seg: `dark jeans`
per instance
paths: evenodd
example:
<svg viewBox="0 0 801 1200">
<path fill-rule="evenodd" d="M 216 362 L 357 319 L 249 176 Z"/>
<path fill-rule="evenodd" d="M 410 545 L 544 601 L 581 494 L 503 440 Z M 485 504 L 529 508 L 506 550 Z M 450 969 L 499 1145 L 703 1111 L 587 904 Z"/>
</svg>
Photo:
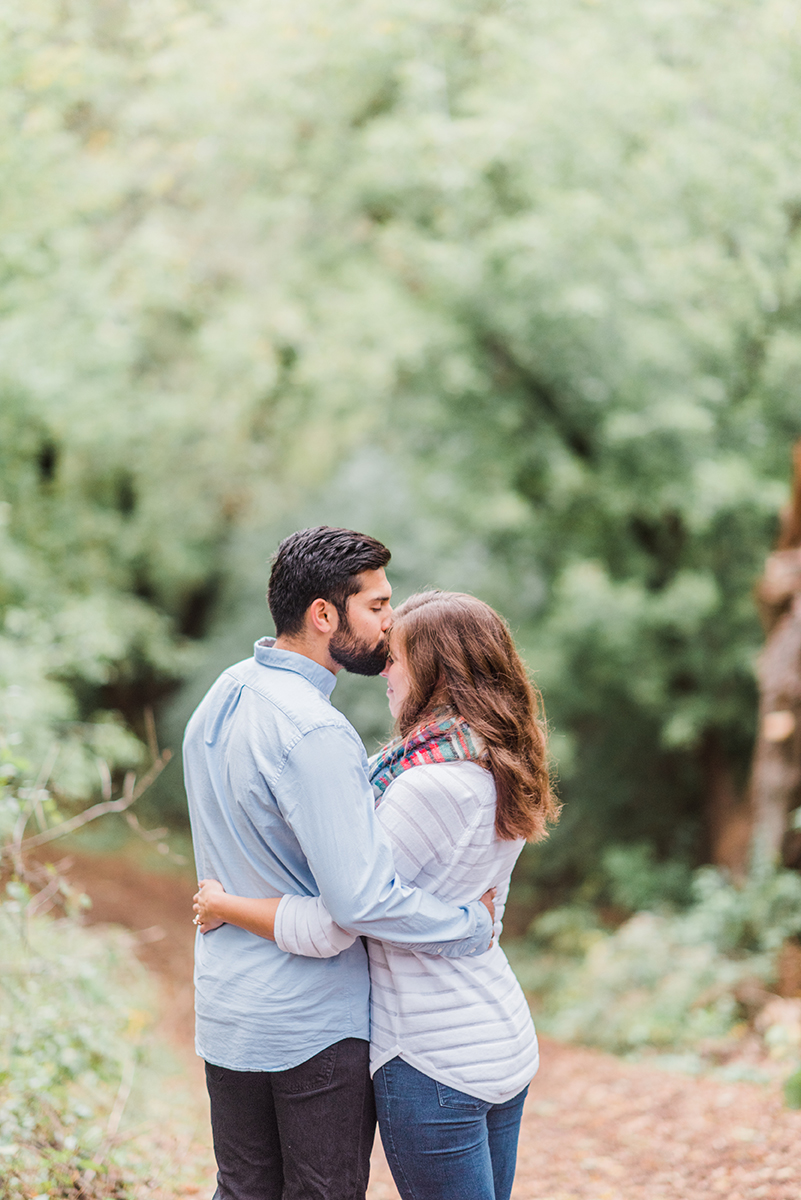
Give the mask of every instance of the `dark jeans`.
<svg viewBox="0 0 801 1200">
<path fill-rule="evenodd" d="M 206 1076 L 211 1105 L 212 1132 L 218 1168 L 218 1187 L 213 1200 L 364 1200 L 369 1175 L 369 1162 L 375 1131 L 375 1108 L 369 1070 L 369 1045 L 365 1040 L 352 1038 L 337 1042 L 305 1062 L 289 1070 L 274 1072 L 239 1072 L 206 1063 Z"/>
<path fill-rule="evenodd" d="M 514 1177 L 520 1122 L 528 1086 L 506 1103 L 491 1104 L 434 1080 L 399 1058 L 392 1059 L 376 1072 L 374 1079 L 380 1131 L 386 1155 L 402 1200 L 509 1200 Z"/>
</svg>

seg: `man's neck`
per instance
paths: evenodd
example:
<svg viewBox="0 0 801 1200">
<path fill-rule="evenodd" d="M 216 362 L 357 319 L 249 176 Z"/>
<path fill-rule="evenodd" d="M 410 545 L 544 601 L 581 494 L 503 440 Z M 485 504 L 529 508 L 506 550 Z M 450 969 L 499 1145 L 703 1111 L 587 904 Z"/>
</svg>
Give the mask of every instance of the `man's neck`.
<svg viewBox="0 0 801 1200">
<path fill-rule="evenodd" d="M 274 644 L 275 649 L 290 651 L 307 657 L 334 674 L 338 673 L 343 668 L 332 659 L 328 649 L 328 637 L 319 641 L 303 635 L 291 636 L 286 634 L 276 637 Z"/>
</svg>

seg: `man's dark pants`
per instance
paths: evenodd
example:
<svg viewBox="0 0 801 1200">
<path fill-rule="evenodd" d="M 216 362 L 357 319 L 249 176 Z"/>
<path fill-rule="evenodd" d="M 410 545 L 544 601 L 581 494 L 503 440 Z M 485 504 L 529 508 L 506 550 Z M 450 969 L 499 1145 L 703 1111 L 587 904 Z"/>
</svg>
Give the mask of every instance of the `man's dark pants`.
<svg viewBox="0 0 801 1200">
<path fill-rule="evenodd" d="M 235 1071 L 206 1063 L 206 1079 L 211 1102 L 212 1133 L 218 1168 L 218 1187 L 213 1200 L 364 1200 L 369 1176 L 369 1162 L 375 1131 L 375 1110 L 372 1083 L 369 1074 L 369 1044 L 363 1039 L 349 1038 L 331 1045 L 307 1061 L 289 1070 L 273 1072 Z"/>
</svg>

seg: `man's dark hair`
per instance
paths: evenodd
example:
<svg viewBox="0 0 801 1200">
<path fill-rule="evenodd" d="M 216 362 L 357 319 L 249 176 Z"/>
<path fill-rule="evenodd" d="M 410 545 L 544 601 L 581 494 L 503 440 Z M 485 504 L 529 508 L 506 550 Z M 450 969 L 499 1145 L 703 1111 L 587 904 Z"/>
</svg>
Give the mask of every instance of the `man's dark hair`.
<svg viewBox="0 0 801 1200">
<path fill-rule="evenodd" d="M 342 620 L 347 622 L 346 609 L 348 598 L 361 589 L 356 576 L 362 572 L 384 568 L 390 560 L 390 551 L 376 539 L 353 530 L 320 526 L 295 532 L 282 541 L 273 558 L 267 598 L 278 636 L 283 634 L 292 635 L 301 631 L 306 611 L 315 599 L 321 598 L 334 604 Z"/>
</svg>

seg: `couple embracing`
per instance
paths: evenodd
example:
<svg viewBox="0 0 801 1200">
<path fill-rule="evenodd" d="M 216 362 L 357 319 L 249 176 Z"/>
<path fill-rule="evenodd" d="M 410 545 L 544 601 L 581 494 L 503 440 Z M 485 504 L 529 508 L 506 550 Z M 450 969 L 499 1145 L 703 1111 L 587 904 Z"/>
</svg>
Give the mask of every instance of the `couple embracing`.
<svg viewBox="0 0 801 1200">
<path fill-rule="evenodd" d="M 323 526 L 295 533 L 282 543 L 273 561 L 268 597 L 277 635 L 257 642 L 253 657 L 226 670 L 203 699 L 186 729 L 184 763 L 200 889 L 196 897 L 196 1051 L 205 1060 L 219 1185 L 214 1200 L 363 1200 L 377 1115 L 390 1167 L 403 1200 L 509 1200 L 523 1101 L 538 1064 L 537 1041 L 525 998 L 497 941 L 511 870 L 526 840 L 540 840 L 558 810 L 550 789 L 538 703 L 505 624 L 490 607 L 468 595 L 431 591 L 410 597 L 392 614 L 387 548 L 368 535 Z M 384 675 L 396 737 L 369 762 L 357 733 L 329 699 L 342 668 L 359 675 Z"/>
</svg>

